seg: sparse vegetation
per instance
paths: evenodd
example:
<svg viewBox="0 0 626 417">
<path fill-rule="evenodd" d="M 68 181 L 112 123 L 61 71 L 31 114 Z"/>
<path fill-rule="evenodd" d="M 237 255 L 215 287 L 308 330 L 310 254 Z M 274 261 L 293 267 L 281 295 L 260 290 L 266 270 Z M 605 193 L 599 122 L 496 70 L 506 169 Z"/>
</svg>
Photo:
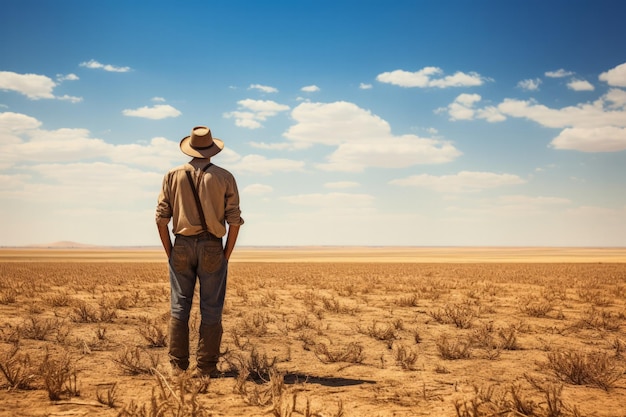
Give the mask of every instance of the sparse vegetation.
<svg viewBox="0 0 626 417">
<path fill-rule="evenodd" d="M 615 407 L 626 402 L 624 357 L 626 350 L 626 264 L 541 264 L 367 263 L 235 262 L 230 265 L 229 286 L 224 315 L 224 335 L 219 369 L 223 374 L 213 378 L 194 378 L 195 351 L 200 323 L 196 302 L 190 325 L 191 369 L 177 376 L 170 375 L 167 354 L 167 320 L 170 314 L 167 270 L 162 263 L 120 262 L 0 262 L 0 404 L 28 405 L 42 415 L 57 415 L 61 403 L 72 413 L 110 417 L 178 417 L 220 415 L 270 415 L 275 417 L 385 415 L 530 416 L 537 417 L 614 416 Z"/>
</svg>

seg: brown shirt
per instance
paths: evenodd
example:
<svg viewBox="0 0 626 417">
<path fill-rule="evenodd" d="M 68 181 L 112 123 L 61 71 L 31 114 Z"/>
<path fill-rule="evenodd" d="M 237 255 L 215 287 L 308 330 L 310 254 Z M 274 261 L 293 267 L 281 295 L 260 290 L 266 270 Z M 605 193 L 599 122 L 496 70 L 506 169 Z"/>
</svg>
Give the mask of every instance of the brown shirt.
<svg viewBox="0 0 626 417">
<path fill-rule="evenodd" d="M 209 232 L 219 237 L 223 237 L 226 233 L 225 223 L 232 225 L 240 225 L 244 223 L 239 205 L 239 196 L 236 182 L 231 172 L 212 164 L 203 174 L 202 169 L 209 164 L 211 160 L 195 158 L 188 163 L 170 170 L 164 177 L 161 191 L 159 195 L 156 211 L 156 222 L 162 224 L 167 224 L 173 218 L 172 230 L 174 234 L 180 234 L 188 236 L 199 234 L 203 232 L 194 196 L 185 171 L 191 171 L 201 202 Z"/>
</svg>

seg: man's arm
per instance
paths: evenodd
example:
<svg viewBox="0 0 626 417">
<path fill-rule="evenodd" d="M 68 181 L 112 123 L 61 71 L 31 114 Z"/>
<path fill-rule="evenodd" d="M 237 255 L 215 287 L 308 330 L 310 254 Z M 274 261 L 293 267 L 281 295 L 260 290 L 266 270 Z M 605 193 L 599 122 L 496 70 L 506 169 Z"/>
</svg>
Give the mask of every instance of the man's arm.
<svg viewBox="0 0 626 417">
<path fill-rule="evenodd" d="M 229 229 L 228 231 L 226 243 L 224 249 L 224 255 L 227 261 L 228 261 L 231 255 L 236 243 L 240 227 L 240 225 L 229 225 Z"/>
<path fill-rule="evenodd" d="M 172 245 L 169 230 L 168 228 L 169 218 L 164 218 L 162 217 L 157 219 L 157 227 L 162 244 L 165 251 L 168 259 L 171 257 Z"/>
</svg>

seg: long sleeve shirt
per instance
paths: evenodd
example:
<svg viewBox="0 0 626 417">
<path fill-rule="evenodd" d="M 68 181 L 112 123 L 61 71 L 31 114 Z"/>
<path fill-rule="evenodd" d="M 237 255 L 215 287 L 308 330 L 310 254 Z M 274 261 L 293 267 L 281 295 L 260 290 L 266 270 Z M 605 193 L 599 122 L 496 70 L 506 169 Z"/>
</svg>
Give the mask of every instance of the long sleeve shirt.
<svg viewBox="0 0 626 417">
<path fill-rule="evenodd" d="M 188 236 L 199 234 L 203 232 L 202 226 L 194 196 L 185 171 L 191 171 L 193 179 L 201 201 L 207 227 L 209 232 L 218 237 L 223 237 L 226 233 L 226 222 L 230 225 L 240 225 L 244 223 L 239 205 L 239 194 L 234 176 L 228 171 L 216 165 L 212 165 L 203 173 L 203 169 L 211 162 L 207 159 L 195 158 L 188 163 L 171 170 L 164 176 L 156 210 L 156 221 L 160 224 L 167 224 L 173 218 L 172 233 Z"/>
</svg>

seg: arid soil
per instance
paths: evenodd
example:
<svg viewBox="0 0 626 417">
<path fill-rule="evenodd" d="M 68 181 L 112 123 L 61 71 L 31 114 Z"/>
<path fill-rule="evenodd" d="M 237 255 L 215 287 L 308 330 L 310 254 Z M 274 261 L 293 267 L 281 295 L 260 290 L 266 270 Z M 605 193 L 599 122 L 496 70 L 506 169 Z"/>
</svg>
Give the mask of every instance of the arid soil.
<svg viewBox="0 0 626 417">
<path fill-rule="evenodd" d="M 240 249 L 231 261 L 224 324 L 222 377 L 207 379 L 170 375 L 166 348 L 169 311 L 169 287 L 166 263 L 160 250 L 0 250 L 0 416 L 500 416 L 626 416 L 626 249 L 580 249 L 486 248 L 480 249 L 340 248 Z M 198 324 L 197 310 L 191 324 L 194 346 Z"/>
</svg>

